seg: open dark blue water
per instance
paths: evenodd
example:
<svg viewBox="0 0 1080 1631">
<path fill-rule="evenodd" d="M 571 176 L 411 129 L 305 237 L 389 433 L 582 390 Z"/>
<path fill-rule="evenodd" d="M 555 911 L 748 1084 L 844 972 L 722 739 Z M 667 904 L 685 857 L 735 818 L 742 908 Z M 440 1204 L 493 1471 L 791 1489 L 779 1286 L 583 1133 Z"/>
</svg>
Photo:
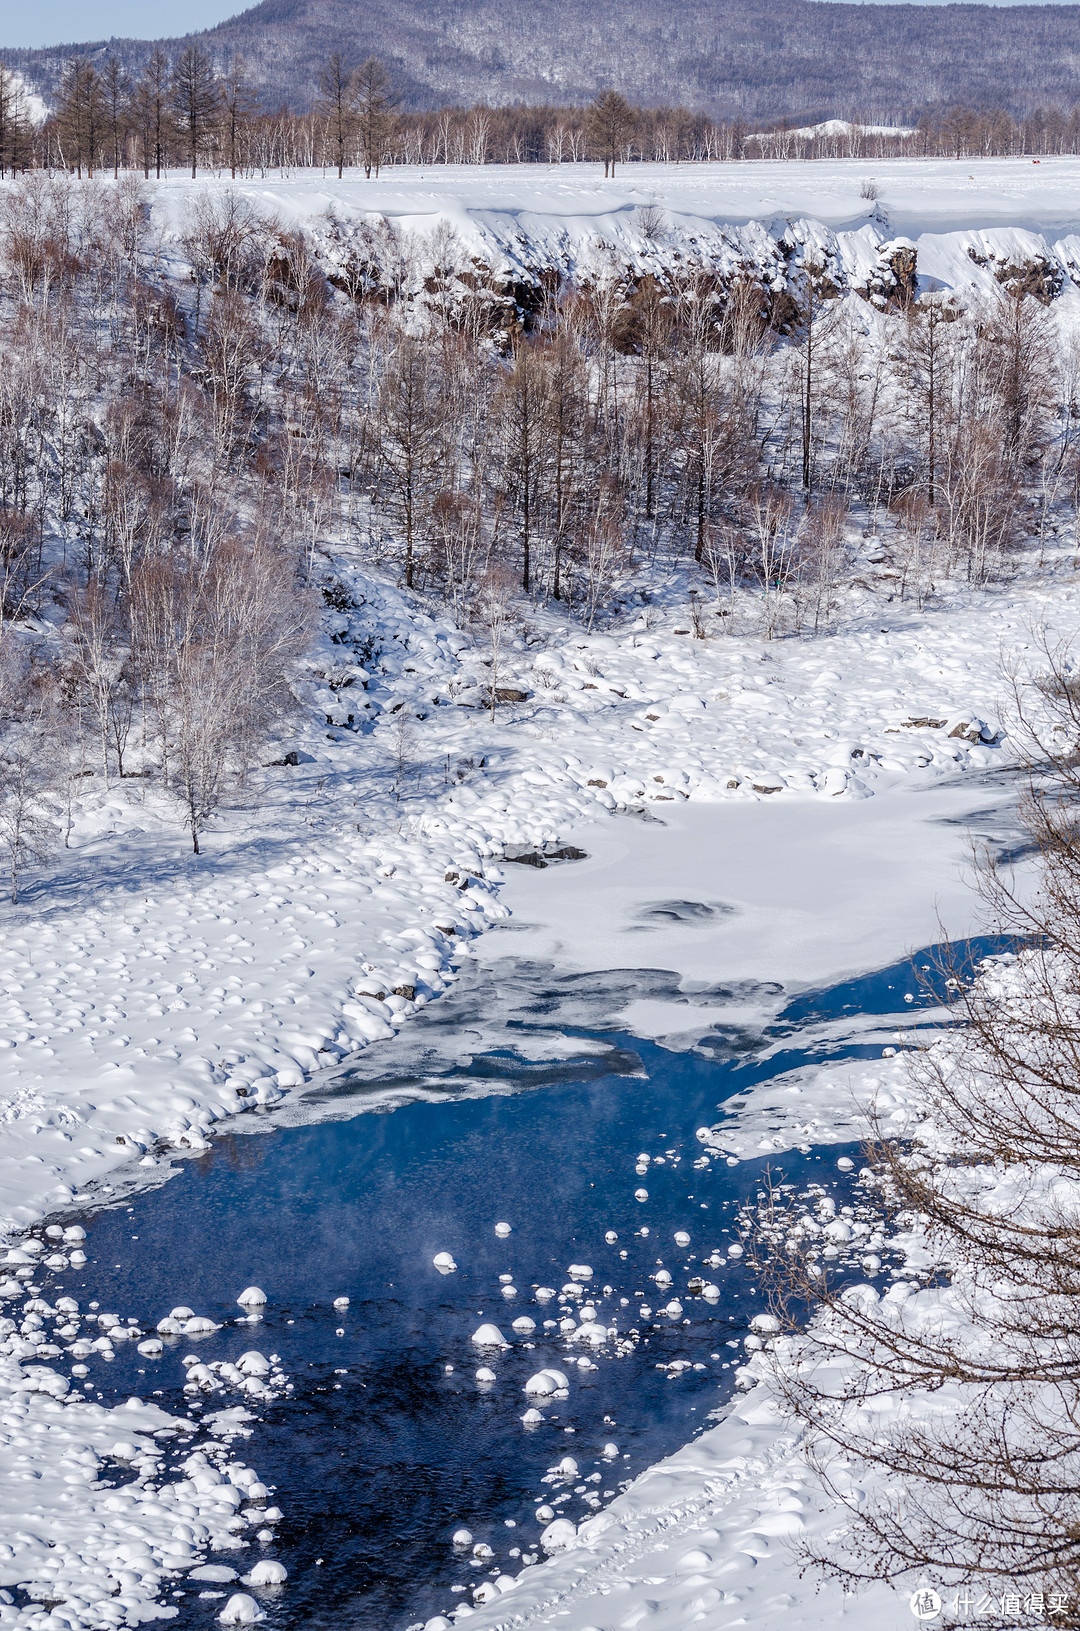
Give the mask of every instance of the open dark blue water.
<svg viewBox="0 0 1080 1631">
<path fill-rule="evenodd" d="M 224 1134 L 169 1182 L 114 1208 L 86 1214 L 88 1266 L 58 1277 L 67 1292 L 150 1326 L 179 1303 L 221 1321 L 235 1321 L 237 1293 L 254 1281 L 270 1298 L 261 1325 L 227 1326 L 197 1345 L 201 1359 L 234 1359 L 249 1348 L 278 1354 L 295 1387 L 290 1397 L 253 1409 L 258 1421 L 242 1449 L 285 1514 L 270 1552 L 288 1565 L 289 1585 L 268 1608 L 270 1629 L 329 1624 L 388 1631 L 448 1610 L 487 1572 L 515 1572 L 537 1548 L 541 1500 L 578 1521 L 645 1466 L 684 1443 L 729 1396 L 748 1321 L 763 1305 L 748 1267 L 701 1265 L 733 1240 L 737 1208 L 757 1194 L 762 1163 L 692 1165 L 702 1154 L 694 1134 L 732 1094 L 812 1056 L 799 1046 L 800 1028 L 838 1017 L 919 1009 L 941 994 L 917 976 L 933 959 L 926 951 L 895 967 L 794 1001 L 755 1039 L 716 1027 L 691 1051 L 675 1052 L 605 1030 L 603 1054 L 526 1064 L 507 1050 L 426 1075 L 426 1099 L 386 1113 L 359 1114 L 379 1079 L 356 1076 L 321 1094 L 336 1119 Z M 91 1358 L 90 1397 L 157 1396 L 163 1407 L 188 1412 L 181 1359 L 194 1345 L 181 1337 L 155 1362 L 121 1345 L 113 1362 Z M 586 1294 L 621 1338 L 594 1352 L 542 1327 L 561 1313 L 558 1298 L 538 1303 L 535 1288 L 567 1285 L 571 1263 L 593 1267 Z M 537 989 L 533 1026 L 560 1028 L 590 990 L 578 976 Z M 569 1397 L 542 1405 L 544 1424 L 526 1429 L 524 1381 L 550 1363 L 569 1375 Z M 771 1159 L 792 1183 L 832 1182 L 841 1148 Z M 490 1320 L 509 1338 L 513 1319 L 526 1313 L 538 1323 L 535 1335 L 496 1355 L 477 1351 L 471 1333 Z M 452 1549 L 451 1534 L 464 1524 L 496 1554 L 479 1566 Z M 180 1625 L 209 1626 L 219 1602 L 179 1596 Z M 437 1005 L 428 1026 L 445 1029 L 470 1000 L 466 992 Z M 547 1470 L 569 1453 L 579 1464 L 577 1479 L 545 1485 Z M 688 1293 L 687 1279 L 698 1274 L 721 1287 L 718 1302 Z M 833 1057 L 880 1051 L 880 1042 L 829 1049 Z M 431 1259 L 452 1252 L 458 1272 L 440 1276 Z M 662 1293 L 651 1278 L 663 1264 L 674 1284 Z M 684 1304 L 678 1318 L 658 1313 L 673 1294 Z M 497 1381 L 482 1386 L 473 1374 L 488 1362 Z M 644 1178 L 634 1169 L 641 1151 L 654 1157 Z M 518 1295 L 504 1298 L 499 1276 L 510 1275 Z M 970 947 L 973 958 L 998 948 L 983 941 Z M 498 1239 L 494 1224 L 505 1219 L 514 1232 Z M 764 1060 L 762 1050 L 780 1040 L 783 1052 Z M 216 1396 L 206 1411 L 239 1401 Z M 191 1442 L 201 1442 L 196 1407 Z"/>
</svg>

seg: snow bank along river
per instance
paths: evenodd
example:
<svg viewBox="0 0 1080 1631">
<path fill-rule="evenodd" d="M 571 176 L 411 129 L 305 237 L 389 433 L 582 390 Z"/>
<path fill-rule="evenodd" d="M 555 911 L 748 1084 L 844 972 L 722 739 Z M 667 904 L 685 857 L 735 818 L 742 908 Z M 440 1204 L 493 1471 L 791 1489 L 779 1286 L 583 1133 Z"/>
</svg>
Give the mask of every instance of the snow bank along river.
<svg viewBox="0 0 1080 1631">
<path fill-rule="evenodd" d="M 660 971 L 579 977 L 510 958 L 481 968 L 398 1039 L 389 1076 L 369 1067 L 216 1140 L 168 1181 L 82 1216 L 83 1244 L 36 1233 L 56 1267 L 25 1246 L 2 1308 L 38 1334 L 57 1330 L 49 1362 L 102 1411 L 137 1396 L 166 1414 L 148 1452 L 112 1442 L 97 1475 L 116 1486 L 85 1549 L 109 1568 L 97 1605 L 56 1580 L 25 1590 L 25 1559 L 0 1560 L 1 1623 L 51 1627 L 133 1622 L 156 1611 L 131 1592 L 144 1580 L 181 1625 L 208 1625 L 242 1592 L 240 1608 L 282 1627 L 342 1622 L 382 1631 L 482 1603 L 544 1554 L 540 1536 L 559 1520 L 578 1525 L 643 1469 L 690 1439 L 729 1395 L 751 1320 L 763 1305 L 739 1250 L 738 1209 L 756 1194 L 765 1156 L 736 1161 L 722 1130 L 708 1144 L 698 1137 L 726 1099 L 821 1061 L 880 1057 L 881 1028 L 938 1017 L 917 980 L 928 955 L 790 1002 L 772 986 L 775 1020 L 751 1034 L 730 991 L 701 992 L 712 1020 L 683 1052 L 607 1030 L 568 1037 L 567 1020 L 600 1016 L 615 984 L 661 1001 L 672 978 Z M 781 1168 L 795 1184 L 844 1185 L 845 1147 L 786 1153 Z M 461 1056 L 480 1012 L 511 1009 L 521 1051 Z M 67 1539 L 62 1506 L 38 1515 L 32 1487 L 23 1487 L 25 1533 L 54 1550 Z M 157 1415 L 133 1409 L 133 1428 L 155 1427 Z M 15 1459 L 28 1420 L 13 1414 Z M 236 1301 L 254 1283 L 266 1303 Z M 358 1114 L 411 1097 L 391 1114 Z M 441 1273 L 432 1260 L 444 1252 L 457 1266 Z M 119 1339 L 133 1321 L 140 1339 Z"/>
</svg>

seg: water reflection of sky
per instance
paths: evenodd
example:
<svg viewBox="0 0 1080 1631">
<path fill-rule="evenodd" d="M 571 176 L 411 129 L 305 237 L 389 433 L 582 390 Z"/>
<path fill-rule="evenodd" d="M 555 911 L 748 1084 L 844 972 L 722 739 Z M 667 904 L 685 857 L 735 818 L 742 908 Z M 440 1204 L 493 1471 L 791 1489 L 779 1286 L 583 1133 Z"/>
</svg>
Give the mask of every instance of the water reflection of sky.
<svg viewBox="0 0 1080 1631">
<path fill-rule="evenodd" d="M 250 1136 L 224 1135 L 166 1185 L 87 1219 L 89 1265 L 61 1278 L 72 1294 L 151 1325 L 178 1303 L 219 1320 L 234 1318 L 238 1291 L 255 1281 L 270 1297 L 263 1325 L 226 1328 L 198 1345 L 201 1358 L 234 1358 L 251 1346 L 279 1354 L 296 1388 L 291 1398 L 264 1407 L 242 1452 L 271 1486 L 285 1517 L 273 1550 L 289 1566 L 290 1583 L 268 1608 L 272 1626 L 339 1624 L 388 1631 L 445 1610 L 463 1597 L 450 1591 L 500 1566 L 513 1574 L 538 1540 L 537 1499 L 567 1495 L 556 1510 L 579 1520 L 630 1476 L 687 1440 L 729 1394 L 740 1335 L 761 1303 L 746 1267 L 701 1267 L 702 1256 L 727 1249 L 740 1201 L 757 1193 L 759 1163 L 694 1169 L 702 1151 L 693 1134 L 732 1092 L 799 1061 L 798 1027 L 842 1014 L 893 1012 L 899 995 L 917 990 L 911 965 L 900 966 L 790 1004 L 771 1034 L 785 1038 L 784 1052 L 755 1065 L 755 1048 L 675 1052 L 610 1032 L 601 1038 L 614 1052 L 522 1066 L 504 1054 L 448 1069 L 440 1079 L 440 1098 L 387 1113 L 346 1116 L 349 1086 L 335 1095 L 335 1119 Z M 579 1349 L 541 1324 L 560 1315 L 559 1302 L 537 1303 L 535 1286 L 564 1287 L 571 1263 L 589 1263 L 600 1319 L 641 1335 L 630 1351 Z M 193 1346 L 182 1337 L 156 1362 L 121 1347 L 114 1361 L 92 1360 L 93 1394 L 157 1393 L 166 1408 L 185 1408 L 181 1359 Z M 569 1397 L 543 1406 L 543 1426 L 523 1428 L 527 1378 L 552 1362 L 570 1376 Z M 478 1352 L 470 1338 L 481 1322 L 494 1321 L 507 1337 L 521 1313 L 537 1320 L 536 1334 L 497 1356 Z M 840 1148 L 772 1160 L 796 1183 L 833 1180 Z M 496 1554 L 480 1567 L 453 1553 L 449 1537 L 463 1523 Z M 180 1597 L 181 1625 L 209 1624 L 219 1601 Z M 547 1469 L 568 1453 L 579 1463 L 578 1479 L 544 1485 Z M 718 1302 L 687 1294 L 687 1279 L 696 1272 L 720 1285 Z M 499 1084 L 488 1096 L 456 1096 L 484 1076 Z M 452 1251 L 459 1270 L 442 1277 L 431 1258 Z M 657 1314 L 674 1294 L 684 1305 L 677 1319 Z M 484 1388 L 473 1374 L 486 1361 L 498 1380 Z M 653 1279 L 661 1260 L 673 1280 L 661 1293 Z M 512 1275 L 517 1296 L 503 1297 L 499 1275 Z M 634 1168 L 640 1151 L 654 1157 L 644 1178 Z M 690 1363 L 676 1379 L 666 1367 L 677 1358 Z M 514 1227 L 504 1240 L 493 1229 L 501 1219 Z M 610 1440 L 620 1448 L 615 1462 L 601 1453 Z M 676 1230 L 690 1233 L 690 1247 L 676 1246 Z M 595 1370 L 570 1363 L 587 1353 Z"/>
</svg>

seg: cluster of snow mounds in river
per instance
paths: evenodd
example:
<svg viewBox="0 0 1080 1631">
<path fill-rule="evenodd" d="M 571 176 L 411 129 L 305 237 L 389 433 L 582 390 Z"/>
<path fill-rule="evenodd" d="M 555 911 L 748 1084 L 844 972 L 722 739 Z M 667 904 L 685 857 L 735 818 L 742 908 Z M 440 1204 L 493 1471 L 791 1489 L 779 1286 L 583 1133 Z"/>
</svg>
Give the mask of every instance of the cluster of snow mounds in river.
<svg viewBox="0 0 1080 1631">
<path fill-rule="evenodd" d="M 254 1543 L 264 1553 L 282 1517 L 269 1487 L 229 1448 L 234 1438 L 251 1436 L 251 1410 L 292 1391 L 276 1359 L 247 1346 L 233 1361 L 184 1354 L 185 1388 L 194 1414 L 213 1395 L 215 1407 L 187 1420 L 136 1397 L 114 1408 L 92 1400 L 93 1368 L 110 1363 L 120 1345 L 134 1345 L 149 1363 L 220 1331 L 220 1324 L 178 1305 L 150 1329 L 50 1288 L 49 1279 L 84 1260 L 82 1227 L 53 1225 L 22 1237 L 0 1264 L 0 1625 L 16 1631 L 82 1631 L 174 1617 L 178 1609 L 161 1601 L 168 1592 L 185 1594 L 198 1585 L 208 1599 L 226 1598 L 223 1586 L 238 1579 L 240 1567 L 204 1562 L 207 1553 L 240 1553 Z M 282 1564 L 265 1555 L 256 1558 L 245 1583 L 271 1598 L 287 1576 Z M 234 1322 L 245 1339 L 259 1315 L 241 1314 Z M 255 1618 L 264 1617 L 257 1601 L 250 1598 Z"/>
</svg>

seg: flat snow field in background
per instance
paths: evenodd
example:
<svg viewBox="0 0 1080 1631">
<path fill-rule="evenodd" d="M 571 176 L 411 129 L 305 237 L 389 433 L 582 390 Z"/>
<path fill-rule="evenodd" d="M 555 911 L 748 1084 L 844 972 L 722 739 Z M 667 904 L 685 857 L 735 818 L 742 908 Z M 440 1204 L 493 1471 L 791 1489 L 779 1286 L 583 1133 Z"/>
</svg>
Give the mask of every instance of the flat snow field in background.
<svg viewBox="0 0 1080 1631">
<path fill-rule="evenodd" d="M 815 219 L 833 230 L 856 227 L 873 207 L 861 194 L 863 183 L 872 178 L 895 231 L 909 235 L 1014 227 L 1059 235 L 1080 230 L 1080 156 L 1061 156 L 1032 161 L 1026 158 L 815 161 L 747 161 L 728 163 L 625 165 L 607 180 L 598 164 L 390 167 L 369 181 L 351 174 L 341 181 L 330 171 L 234 182 L 176 176 L 151 186 L 160 208 L 180 210 L 186 194 L 224 185 L 292 222 L 309 222 L 330 208 L 343 214 L 384 215 L 403 226 L 427 231 L 441 218 L 449 218 L 465 237 L 480 236 L 501 217 L 530 237 L 539 221 L 580 236 L 602 234 L 646 200 L 667 205 L 673 217 L 695 218 L 722 228 L 783 217 Z"/>
<path fill-rule="evenodd" d="M 639 618 L 591 635 L 551 623 L 546 644 L 514 651 L 511 674 L 529 699 L 488 716 L 458 702 L 484 673 L 450 624 L 342 550 L 332 564 L 363 610 L 330 614 L 302 679 L 304 714 L 265 760 L 296 750 L 301 763 L 261 770 L 257 794 L 220 817 L 193 858 L 173 812 L 135 781 L 87 791 L 69 850 L 44 871 L 0 926 L 0 1227 L 10 1233 L 169 1165 L 153 1148 L 200 1149 L 211 1126 L 253 1106 L 300 1099 L 306 1082 L 387 1037 L 452 983 L 470 957 L 534 956 L 571 969 L 672 968 L 689 991 L 719 982 L 739 988 L 712 1007 L 634 998 L 612 1019 L 642 1034 L 675 1040 L 719 1018 L 763 1024 L 783 1001 L 752 982 L 808 987 L 889 963 L 909 950 L 978 926 L 978 906 L 964 880 L 971 833 L 1008 841 L 1012 795 L 1002 711 L 1002 659 L 1039 666 L 1037 628 L 1056 640 L 1075 634 L 1080 588 L 1069 539 L 1050 538 L 1044 560 L 1010 583 L 976 591 L 948 584 L 930 611 L 869 594 L 836 635 L 812 641 L 687 636 L 684 586 Z M 389 170 L 376 182 L 314 178 L 235 183 L 260 209 L 320 232 L 319 218 L 385 214 L 424 234 L 448 220 L 468 249 L 512 268 L 547 258 L 578 273 L 617 253 L 643 268 L 677 249 L 736 259 L 751 244 L 768 260 L 773 222 L 797 218 L 854 273 L 897 233 L 917 240 L 920 271 L 967 290 L 994 286 L 967 249 L 1080 262 L 1080 160 L 631 166 L 607 183 L 593 167 Z M 800 1458 L 796 1433 L 761 1382 L 702 1437 L 644 1476 L 584 1528 L 571 1549 L 534 1569 L 469 1624 L 603 1631 L 732 1626 L 909 1626 L 907 1595 L 876 1588 L 852 1600 L 800 1577 L 789 1543 L 838 1520 Z M 0 1584 L 8 1536 L 25 1524 L 31 1471 L 43 1580 L 63 1539 L 73 1579 L 91 1557 L 107 1494 L 78 1496 L 86 1533 L 74 1529 L 60 1462 L 81 1445 L 102 1453 L 132 1429 L 4 1358 L 0 1392 L 21 1411 L 0 1432 Z M 851 1099 L 872 1081 L 903 1097 L 895 1062 L 805 1074 L 795 1119 L 774 1140 L 828 1142 L 859 1136 Z M 365 694 L 379 718 L 373 729 L 328 731 L 324 674 L 349 642 L 374 632 L 385 652 Z M 589 859 L 535 872 L 499 863 L 505 846 L 576 842 Z M 175 180 L 150 188 L 157 222 L 175 235 L 187 198 L 215 182 Z M 0 1606 L 0 1626 L 63 1628 L 41 1610 Z M 764 1125 L 754 1094 L 730 1131 L 749 1151 Z M 669 213 L 663 241 L 643 236 L 638 208 L 655 199 Z M 1063 325 L 1080 319 L 1080 294 L 1070 282 L 1053 308 Z M 151 1537 L 158 1519 L 133 1496 L 129 1513 Z M 388 715 L 398 704 L 414 723 L 398 745 Z M 881 193 L 876 206 L 859 196 L 871 176 Z M 163 1415 L 137 1425 L 169 1432 Z M 156 1612 L 144 1593 L 134 1618 Z"/>
</svg>

